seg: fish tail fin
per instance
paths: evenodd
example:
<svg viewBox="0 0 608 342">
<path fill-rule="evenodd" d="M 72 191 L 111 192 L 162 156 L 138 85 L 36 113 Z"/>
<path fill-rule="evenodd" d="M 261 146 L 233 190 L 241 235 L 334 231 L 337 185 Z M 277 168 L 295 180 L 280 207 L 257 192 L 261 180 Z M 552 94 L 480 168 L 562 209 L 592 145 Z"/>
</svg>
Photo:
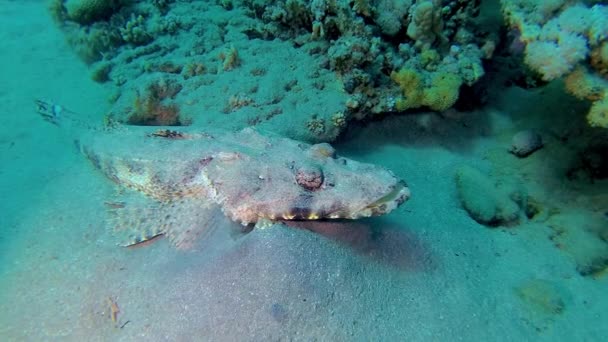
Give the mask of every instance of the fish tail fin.
<svg viewBox="0 0 608 342">
<path fill-rule="evenodd" d="M 38 99 L 34 100 L 36 112 L 46 121 L 59 127 L 61 123 L 65 114 L 70 113 L 61 106 L 51 102 Z"/>
<path fill-rule="evenodd" d="M 94 125 L 92 125 L 83 119 L 83 116 L 60 105 L 52 102 L 39 99 L 35 99 L 34 102 L 36 113 L 42 117 L 46 121 L 54 125 L 67 129 L 83 129 L 98 130 L 105 128 Z M 111 122 L 111 124 L 116 124 L 115 122 Z M 105 126 L 111 126 L 109 124 Z"/>
</svg>

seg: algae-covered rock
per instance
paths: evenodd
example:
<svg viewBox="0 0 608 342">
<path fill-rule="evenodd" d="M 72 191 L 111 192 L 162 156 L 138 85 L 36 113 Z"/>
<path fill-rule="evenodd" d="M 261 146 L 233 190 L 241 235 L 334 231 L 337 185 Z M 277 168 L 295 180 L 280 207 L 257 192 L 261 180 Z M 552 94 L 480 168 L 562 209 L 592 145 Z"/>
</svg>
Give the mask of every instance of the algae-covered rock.
<svg viewBox="0 0 608 342">
<path fill-rule="evenodd" d="M 87 25 L 97 21 L 104 20 L 110 17 L 114 12 L 120 8 L 122 0 L 66 0 L 65 5 L 68 19 L 83 25 Z"/>
<path fill-rule="evenodd" d="M 515 292 L 525 305 L 530 310 L 535 314 L 546 315 L 556 315 L 560 314 L 564 311 L 565 307 L 564 299 L 562 294 L 563 290 L 553 283 L 543 279 L 530 279 L 515 288 Z"/>
<path fill-rule="evenodd" d="M 518 204 L 511 198 L 509 193 L 504 189 L 497 187 L 490 178 L 476 169 L 468 166 L 463 166 L 458 169 L 456 175 L 456 181 L 458 193 L 463 207 L 473 219 L 482 224 L 492 226 L 511 223 L 515 221 L 519 218 L 520 208 Z"/>
<path fill-rule="evenodd" d="M 557 282 L 538 278 L 531 278 L 524 281 L 516 286 L 513 290 L 521 305 L 522 315 L 521 319 L 525 322 L 534 326 L 537 331 L 543 331 L 552 327 L 556 322 L 559 316 L 563 314 L 567 307 L 566 305 L 570 300 L 571 296 L 567 289 Z"/>
<path fill-rule="evenodd" d="M 509 152 L 519 157 L 523 158 L 528 156 L 539 149 L 543 147 L 543 143 L 542 138 L 538 133 L 532 130 L 524 130 L 515 134 L 512 139 L 512 144 Z"/>
<path fill-rule="evenodd" d="M 547 225 L 554 231 L 550 237 L 551 241 L 561 250 L 565 252 L 572 257 L 576 264 L 577 271 L 583 276 L 599 276 L 605 273 L 608 268 L 608 244 L 604 238 L 606 223 L 605 218 L 598 215 L 590 215 L 580 210 L 573 209 L 550 216 L 547 221 Z"/>
</svg>

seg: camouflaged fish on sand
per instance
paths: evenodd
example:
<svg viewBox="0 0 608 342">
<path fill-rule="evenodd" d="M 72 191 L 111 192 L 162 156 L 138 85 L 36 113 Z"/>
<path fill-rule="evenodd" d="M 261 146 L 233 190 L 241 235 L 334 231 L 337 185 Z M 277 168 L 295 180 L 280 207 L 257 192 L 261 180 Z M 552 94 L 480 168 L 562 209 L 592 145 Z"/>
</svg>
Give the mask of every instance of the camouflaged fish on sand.
<svg viewBox="0 0 608 342">
<path fill-rule="evenodd" d="M 134 245 L 165 234 L 177 248 L 189 248 L 203 234 L 211 229 L 222 215 L 245 226 L 264 226 L 278 221 L 340 219 L 354 219 L 385 214 L 396 208 L 410 197 L 410 192 L 406 184 L 384 168 L 337 156 L 330 144 L 307 144 L 248 128 L 237 132 L 208 133 L 192 130 L 172 131 L 149 127 L 122 126 L 111 130 L 85 130 L 77 140 L 77 146 L 95 167 L 122 188 L 136 190 L 124 192 L 122 201 L 111 203 L 112 225 L 124 246 Z"/>
</svg>

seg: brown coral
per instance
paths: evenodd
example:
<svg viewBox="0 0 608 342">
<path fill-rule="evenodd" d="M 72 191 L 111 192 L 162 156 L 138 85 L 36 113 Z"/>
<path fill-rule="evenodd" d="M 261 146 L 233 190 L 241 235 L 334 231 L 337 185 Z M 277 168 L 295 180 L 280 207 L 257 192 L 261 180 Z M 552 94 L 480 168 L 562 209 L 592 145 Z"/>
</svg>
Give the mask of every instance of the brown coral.
<svg viewBox="0 0 608 342">
<path fill-rule="evenodd" d="M 181 85 L 174 82 L 170 82 L 165 80 L 160 80 L 149 85 L 146 90 L 143 96 L 139 93 L 136 96 L 133 110 L 126 122 L 133 125 L 166 126 L 178 126 L 188 124 L 187 122 L 183 122 L 180 118 L 178 105 L 173 103 L 164 105 L 163 100 L 174 98 L 181 89 Z"/>
<path fill-rule="evenodd" d="M 182 90 L 182 85 L 172 80 L 163 78 L 155 82 L 150 84 L 147 89 L 151 96 L 160 100 L 168 99 L 172 99 Z"/>
<path fill-rule="evenodd" d="M 602 99 L 594 102 L 593 103 L 587 116 L 587 120 L 589 124 L 593 127 L 599 127 L 608 128 L 608 96 Z"/>
<path fill-rule="evenodd" d="M 568 92 L 578 98 L 593 101 L 600 100 L 603 96 L 604 90 L 608 83 L 588 72 L 583 66 L 578 67 L 565 78 L 565 87 Z"/>
<path fill-rule="evenodd" d="M 229 98 L 227 103 L 223 110 L 224 113 L 228 113 L 233 112 L 243 107 L 250 105 L 254 103 L 254 100 L 248 96 L 244 94 L 235 94 L 237 95 L 233 95 Z"/>
<path fill-rule="evenodd" d="M 592 50 L 591 54 L 590 63 L 593 68 L 601 75 L 605 78 L 608 78 L 608 42 L 605 42 L 598 47 Z"/>
<path fill-rule="evenodd" d="M 183 71 L 183 75 L 185 79 L 191 78 L 192 77 L 201 75 L 205 73 L 207 69 L 203 63 L 197 62 L 193 62 L 186 65 Z"/>
<path fill-rule="evenodd" d="M 565 78 L 565 87 L 568 92 L 580 99 L 592 101 L 592 105 L 586 119 L 590 125 L 594 127 L 601 127 L 608 128 L 608 81 L 596 74 L 589 72 L 585 67 L 579 66 Z"/>
<path fill-rule="evenodd" d="M 222 67 L 224 71 L 232 70 L 233 69 L 237 67 L 240 63 L 240 61 L 237 49 L 233 46 L 231 46 L 230 49 L 220 53 L 219 58 L 222 62 Z"/>
<path fill-rule="evenodd" d="M 133 111 L 127 120 L 128 124 L 136 125 L 155 126 L 178 126 L 182 125 L 179 116 L 179 107 L 175 104 L 163 105 L 159 99 L 152 96 L 146 96 L 142 97 L 138 95 L 136 98 Z"/>
</svg>

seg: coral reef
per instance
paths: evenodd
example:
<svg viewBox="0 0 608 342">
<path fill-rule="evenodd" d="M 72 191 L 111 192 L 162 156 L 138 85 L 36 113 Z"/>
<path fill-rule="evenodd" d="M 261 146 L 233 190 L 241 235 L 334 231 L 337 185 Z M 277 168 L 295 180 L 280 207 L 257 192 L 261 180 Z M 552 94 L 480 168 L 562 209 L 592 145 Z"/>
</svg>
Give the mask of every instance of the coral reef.
<svg viewBox="0 0 608 342">
<path fill-rule="evenodd" d="M 331 109 L 344 114 L 336 125 L 329 112 L 322 120 L 326 129 L 309 129 L 313 113 L 300 122 L 300 129 L 310 132 L 327 132 L 330 127 L 336 127 L 337 134 L 348 126 L 348 120 L 364 119 L 383 113 L 407 111 L 444 111 L 463 102 L 461 94 L 472 94 L 471 88 L 486 74 L 481 61 L 494 58 L 496 49 L 502 49 L 504 32 L 500 31 L 500 23 L 490 22 L 501 19 L 498 7 L 493 8 L 497 16 L 487 15 L 492 4 L 478 1 L 418 0 L 221 0 L 205 3 L 164 0 L 131 1 L 121 0 L 52 0 L 50 8 L 51 14 L 66 33 L 68 40 L 84 61 L 91 63 L 102 60 L 116 65 L 133 64 L 107 73 L 96 73 L 96 80 L 109 79 L 122 88 L 128 77 L 138 77 L 136 61 L 146 56 L 158 59 L 175 53 L 172 63 L 181 67 L 184 80 L 192 80 L 192 86 L 200 86 L 203 76 L 232 70 L 246 64 L 246 41 L 266 44 L 274 39 L 288 41 L 297 49 L 312 56 L 318 67 L 336 73 L 347 97 L 342 108 Z M 608 127 L 608 39 L 607 7 L 602 2 L 554 0 L 540 4 L 530 0 L 500 0 L 500 9 L 515 38 L 513 51 L 519 43 L 526 64 L 545 81 L 564 78 L 567 92 L 592 103 L 587 116 L 590 126 Z M 327 85 L 317 80 L 313 87 L 324 89 Z M 259 117 L 250 117 L 247 122 L 263 122 Z M 147 68 L 146 73 L 166 71 Z M 276 107 L 265 112 L 277 113 Z"/>
<path fill-rule="evenodd" d="M 125 0 L 51 0 L 49 10 L 54 20 L 65 33 L 67 40 L 77 53 L 86 63 L 90 64 L 103 59 L 110 59 L 117 55 L 121 46 L 127 44 L 139 46 L 148 44 L 160 35 L 175 33 L 182 23 L 174 17 L 164 17 L 162 14 L 173 1 L 136 2 Z"/>
<path fill-rule="evenodd" d="M 193 87 L 200 86 L 203 76 L 232 70 L 245 64 L 246 51 L 243 42 L 257 40 L 255 44 L 266 44 L 276 38 L 289 42 L 297 49 L 315 59 L 315 66 L 335 73 L 340 80 L 346 97 L 341 108 L 331 108 L 328 114 L 311 111 L 307 119 L 297 119 L 300 130 L 314 134 L 314 139 L 333 139 L 348 126 L 348 120 L 367 118 L 376 114 L 409 110 L 429 110 L 444 111 L 455 104 L 463 86 L 473 86 L 484 74 L 481 59 L 492 55 L 496 34 L 480 27 L 475 20 L 479 7 L 479 1 L 403 0 L 359 0 L 355 1 L 333 0 L 238 0 L 207 2 L 177 2 L 165 0 L 129 1 L 114 0 L 106 3 L 106 8 L 88 12 L 87 19 L 74 20 L 76 4 L 95 3 L 95 1 L 55 0 L 50 10 L 78 54 L 88 63 L 104 60 L 117 66 L 107 76 L 117 87 L 125 87 L 128 80 L 143 74 L 137 64 L 145 55 L 157 60 L 170 54 L 176 57 L 171 62 L 182 66 L 184 79 Z M 411 99 L 404 83 L 393 75 L 400 75 L 408 69 L 417 75 L 424 89 L 419 97 Z M 317 79 L 313 86 L 319 90 L 327 90 L 327 84 Z M 261 123 L 266 120 L 255 114 L 246 121 Z M 144 73 L 165 72 L 157 68 L 144 68 Z M 278 113 L 277 108 L 269 108 L 265 113 Z M 339 117 L 331 118 L 335 112 L 343 113 Z M 325 129 L 320 129 L 320 115 Z"/>
<path fill-rule="evenodd" d="M 258 36 L 301 40 L 301 44 L 319 53 L 327 51 L 329 68 L 341 75 L 345 91 L 350 94 L 356 106 L 349 106 L 350 118 L 364 118 L 372 114 L 418 108 L 424 106 L 434 110 L 445 110 L 456 102 L 461 84 L 473 85 L 484 73 L 480 60 L 488 53 L 478 48 L 491 41 L 489 33 L 478 30 L 474 21 L 479 5 L 476 1 L 465 2 L 430 0 L 400 1 L 396 0 L 358 1 L 297 0 L 275 1 L 265 8 L 260 6 L 261 2 L 244 0 L 234 2 L 250 8 L 256 19 L 261 17 L 264 24 L 255 28 Z M 394 99 L 399 92 L 397 86 L 404 92 L 402 82 L 392 83 L 387 76 L 397 74 L 404 68 L 420 75 L 422 84 L 429 84 L 425 96 L 414 100 Z M 325 43 L 313 45 L 317 40 Z M 449 73 L 456 77 L 445 77 Z M 432 82 L 441 83 L 435 86 Z"/>
<path fill-rule="evenodd" d="M 607 43 L 608 39 L 608 8 L 605 4 L 586 5 L 582 3 L 563 0 L 555 0 L 541 3 L 527 0 L 501 0 L 502 8 L 505 18 L 509 25 L 520 33 L 519 40 L 525 44 L 525 63 L 541 75 L 544 81 L 549 81 L 564 77 L 566 78 L 566 90 L 579 98 L 591 101 L 592 105 L 587 117 L 589 124 L 593 126 L 608 128 L 608 82 L 605 78 L 608 61 Z"/>
<path fill-rule="evenodd" d="M 113 13 L 119 9 L 122 4 L 123 0 L 66 0 L 64 4 L 67 15 L 67 19 L 85 25 L 90 24 L 94 22 L 108 19 Z"/>
</svg>

